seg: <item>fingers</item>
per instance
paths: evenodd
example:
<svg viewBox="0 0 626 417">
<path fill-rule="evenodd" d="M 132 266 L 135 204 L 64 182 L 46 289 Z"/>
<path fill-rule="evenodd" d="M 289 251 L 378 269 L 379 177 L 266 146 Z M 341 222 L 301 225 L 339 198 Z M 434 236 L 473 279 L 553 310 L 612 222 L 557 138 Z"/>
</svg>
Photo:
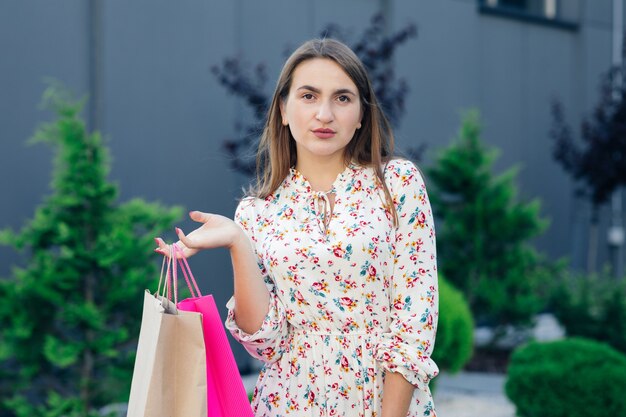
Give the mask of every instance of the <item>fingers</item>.
<svg viewBox="0 0 626 417">
<path fill-rule="evenodd" d="M 194 248 L 197 246 L 190 237 L 186 236 L 184 233 L 180 228 L 176 227 L 175 229 L 178 237 L 186 249 L 187 248 Z M 182 247 L 183 251 L 184 253 L 184 247 L 183 249 Z"/>
<path fill-rule="evenodd" d="M 195 221 L 201 223 L 205 223 L 209 221 L 212 216 L 211 214 L 198 211 L 191 211 L 189 214 L 190 218 Z"/>
<path fill-rule="evenodd" d="M 159 237 L 155 238 L 154 237 L 155 243 L 159 246 L 153 251 L 167 257 L 170 257 L 172 252 L 172 247 L 166 243 Z M 181 251 L 177 253 L 177 258 L 188 257 L 194 254 L 184 245 L 180 241 L 175 243 Z"/>
<path fill-rule="evenodd" d="M 179 240 L 176 244 L 182 250 L 178 252 L 177 258 L 181 258 L 183 257 L 188 258 L 198 252 L 201 248 L 197 241 L 197 235 L 195 240 L 193 231 L 188 237 L 179 227 L 175 228 Z M 170 256 L 172 248 L 159 237 L 154 239 L 157 247 L 154 251 L 164 256 Z M 197 222 L 204 223 L 208 222 L 212 217 L 214 215 L 197 211 L 191 211 L 189 214 L 192 219 Z"/>
<path fill-rule="evenodd" d="M 169 256 L 170 254 L 170 250 L 169 245 L 168 245 L 159 237 L 155 238 L 154 238 L 156 245 L 157 243 L 157 248 L 153 250 L 155 252 L 165 256 Z"/>
</svg>

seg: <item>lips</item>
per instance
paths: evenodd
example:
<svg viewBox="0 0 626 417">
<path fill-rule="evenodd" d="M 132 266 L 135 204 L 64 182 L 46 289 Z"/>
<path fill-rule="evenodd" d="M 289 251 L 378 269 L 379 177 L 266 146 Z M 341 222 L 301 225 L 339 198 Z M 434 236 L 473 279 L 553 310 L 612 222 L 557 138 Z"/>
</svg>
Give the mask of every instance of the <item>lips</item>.
<svg viewBox="0 0 626 417">
<path fill-rule="evenodd" d="M 313 134 L 317 137 L 319 138 L 326 139 L 333 137 L 336 133 L 334 130 L 326 128 L 321 128 L 313 130 Z"/>
</svg>

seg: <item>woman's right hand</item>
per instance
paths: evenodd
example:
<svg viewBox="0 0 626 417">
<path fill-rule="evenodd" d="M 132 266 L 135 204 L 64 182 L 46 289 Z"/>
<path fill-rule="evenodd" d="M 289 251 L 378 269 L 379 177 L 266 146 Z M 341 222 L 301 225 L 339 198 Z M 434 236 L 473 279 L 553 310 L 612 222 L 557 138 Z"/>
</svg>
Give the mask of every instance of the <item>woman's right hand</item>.
<svg viewBox="0 0 626 417">
<path fill-rule="evenodd" d="M 203 249 L 208 249 L 222 247 L 230 249 L 242 239 L 246 237 L 242 229 L 232 220 L 224 216 L 196 211 L 189 212 L 190 219 L 203 224 L 187 235 L 180 229 L 176 227 L 176 232 L 180 240 L 176 244 L 182 251 L 182 256 L 188 258 Z M 159 237 L 154 239 L 158 246 L 154 251 L 165 256 L 170 256 L 171 250 L 170 246 Z"/>
</svg>

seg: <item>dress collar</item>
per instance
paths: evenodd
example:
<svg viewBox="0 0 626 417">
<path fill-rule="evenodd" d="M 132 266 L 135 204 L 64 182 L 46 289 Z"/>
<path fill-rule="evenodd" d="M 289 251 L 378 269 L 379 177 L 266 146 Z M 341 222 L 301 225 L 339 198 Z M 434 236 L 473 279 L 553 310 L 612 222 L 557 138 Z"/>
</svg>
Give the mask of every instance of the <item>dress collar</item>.
<svg viewBox="0 0 626 417">
<path fill-rule="evenodd" d="M 283 184 L 285 188 L 289 188 L 301 193 L 306 193 L 316 195 L 325 195 L 345 189 L 347 184 L 348 184 L 360 167 L 356 163 L 351 163 L 347 165 L 343 172 L 339 173 L 333 183 L 330 190 L 318 191 L 313 190 L 308 180 L 294 167 L 290 168 L 289 173 Z"/>
</svg>

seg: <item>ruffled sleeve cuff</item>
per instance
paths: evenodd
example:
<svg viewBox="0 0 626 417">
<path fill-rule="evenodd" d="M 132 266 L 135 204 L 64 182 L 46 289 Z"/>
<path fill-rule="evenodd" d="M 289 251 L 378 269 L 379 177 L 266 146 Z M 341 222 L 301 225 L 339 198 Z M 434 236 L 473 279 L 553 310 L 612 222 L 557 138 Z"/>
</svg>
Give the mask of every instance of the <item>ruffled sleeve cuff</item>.
<svg viewBox="0 0 626 417">
<path fill-rule="evenodd" d="M 235 339 L 240 342 L 249 353 L 257 359 L 267 363 L 271 363 L 276 361 L 283 355 L 287 341 L 287 323 L 285 311 L 280 301 L 274 294 L 270 293 L 270 303 L 269 310 L 259 330 L 252 334 L 247 333 L 238 327 L 234 315 L 235 300 L 233 296 L 227 303 L 228 314 L 226 320 L 225 325 Z"/>
<path fill-rule="evenodd" d="M 405 343 L 397 341 L 393 336 L 385 336 L 379 343 L 377 347 L 375 357 L 378 362 L 380 362 L 384 369 L 390 372 L 400 373 L 406 380 L 418 389 L 427 390 L 429 381 L 438 375 L 439 371 L 437 366 L 433 360 L 424 351 L 411 346 Z"/>
</svg>

